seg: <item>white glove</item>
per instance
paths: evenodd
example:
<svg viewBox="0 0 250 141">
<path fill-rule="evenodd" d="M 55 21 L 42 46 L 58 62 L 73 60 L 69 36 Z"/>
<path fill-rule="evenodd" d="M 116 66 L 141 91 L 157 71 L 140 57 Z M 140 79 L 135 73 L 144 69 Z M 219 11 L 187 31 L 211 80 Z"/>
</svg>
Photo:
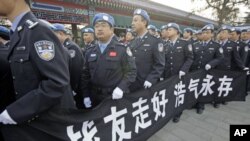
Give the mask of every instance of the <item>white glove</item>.
<svg viewBox="0 0 250 141">
<path fill-rule="evenodd" d="M 210 70 L 211 69 L 211 65 L 207 64 L 206 63 L 205 70 Z"/>
<path fill-rule="evenodd" d="M 250 75 L 250 72 L 248 71 L 247 70 L 246 75 Z"/>
<path fill-rule="evenodd" d="M 84 97 L 84 104 L 86 108 L 91 108 L 92 107 L 92 103 L 90 99 L 90 97 L 86 97 L 85 99 Z"/>
<path fill-rule="evenodd" d="M 250 69 L 247 67 L 246 67 L 242 70 L 247 71 Z"/>
<path fill-rule="evenodd" d="M 8 110 L 4 110 L 0 115 L 0 122 L 4 124 L 17 124 L 10 116 L 7 111 Z"/>
<path fill-rule="evenodd" d="M 123 91 L 118 87 L 116 87 L 113 91 L 112 95 L 112 99 L 121 99 L 123 96 Z"/>
<path fill-rule="evenodd" d="M 179 79 L 182 79 L 180 78 L 186 74 L 186 73 L 182 71 L 179 71 Z"/>
<path fill-rule="evenodd" d="M 145 81 L 144 84 L 144 88 L 146 89 L 151 87 L 152 85 L 153 84 L 148 81 Z"/>
</svg>

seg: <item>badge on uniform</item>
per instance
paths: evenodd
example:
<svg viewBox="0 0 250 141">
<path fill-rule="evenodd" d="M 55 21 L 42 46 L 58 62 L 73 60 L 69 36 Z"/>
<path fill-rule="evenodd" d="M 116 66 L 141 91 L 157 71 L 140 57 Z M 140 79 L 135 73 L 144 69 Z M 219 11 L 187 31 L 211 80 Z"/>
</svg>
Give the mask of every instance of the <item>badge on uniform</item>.
<svg viewBox="0 0 250 141">
<path fill-rule="evenodd" d="M 188 46 L 188 49 L 191 53 L 192 51 L 192 45 L 190 43 Z"/>
<path fill-rule="evenodd" d="M 110 57 L 116 57 L 117 56 L 117 52 L 113 51 L 112 50 L 109 54 Z"/>
<path fill-rule="evenodd" d="M 244 52 L 248 52 L 248 46 L 245 46 L 244 50 L 246 51 Z"/>
<path fill-rule="evenodd" d="M 69 50 L 70 57 L 73 58 L 74 58 L 76 53 L 75 54 L 75 50 Z"/>
<path fill-rule="evenodd" d="M 219 51 L 222 55 L 223 53 L 223 49 L 221 48 L 219 48 Z"/>
<path fill-rule="evenodd" d="M 37 53 L 40 58 L 46 61 L 49 61 L 53 59 L 55 55 L 55 52 L 54 43 L 50 41 L 44 40 L 40 41 L 38 41 L 34 43 L 35 48 Z"/>
<path fill-rule="evenodd" d="M 127 47 L 126 51 L 128 56 L 132 57 L 130 56 L 132 56 L 132 52 L 130 48 L 131 47 Z"/>
<path fill-rule="evenodd" d="M 163 52 L 164 49 L 163 44 L 164 43 L 158 43 L 158 48 L 159 52 Z"/>
</svg>

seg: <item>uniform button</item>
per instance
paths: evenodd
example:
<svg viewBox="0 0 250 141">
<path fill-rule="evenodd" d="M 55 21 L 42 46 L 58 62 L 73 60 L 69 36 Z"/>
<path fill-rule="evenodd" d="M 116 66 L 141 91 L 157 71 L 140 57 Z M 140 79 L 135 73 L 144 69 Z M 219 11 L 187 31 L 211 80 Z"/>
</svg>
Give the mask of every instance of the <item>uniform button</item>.
<svg viewBox="0 0 250 141">
<path fill-rule="evenodd" d="M 169 63 L 172 65 L 173 65 L 173 63 Z"/>
<path fill-rule="evenodd" d="M 203 54 L 203 50 L 201 53 Z"/>
<path fill-rule="evenodd" d="M 14 79 L 12 80 L 15 80 L 15 76 L 11 77 Z"/>
<path fill-rule="evenodd" d="M 18 95 L 18 92 L 15 92 L 16 95 Z"/>
<path fill-rule="evenodd" d="M 170 59 L 173 59 L 173 57 L 170 57 Z"/>
<path fill-rule="evenodd" d="M 23 59 L 20 59 L 20 62 L 23 62 Z"/>
<path fill-rule="evenodd" d="M 9 63 L 11 63 L 11 60 L 9 60 Z"/>
<path fill-rule="evenodd" d="M 204 58 L 202 56 L 199 58 Z"/>
</svg>

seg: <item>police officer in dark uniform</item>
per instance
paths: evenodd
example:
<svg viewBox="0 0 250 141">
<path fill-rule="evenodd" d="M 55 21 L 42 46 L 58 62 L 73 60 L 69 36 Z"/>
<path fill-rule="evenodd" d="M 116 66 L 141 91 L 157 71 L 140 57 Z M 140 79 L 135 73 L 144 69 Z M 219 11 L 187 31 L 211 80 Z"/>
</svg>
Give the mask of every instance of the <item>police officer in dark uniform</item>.
<svg viewBox="0 0 250 141">
<path fill-rule="evenodd" d="M 154 36 L 155 36 L 157 28 L 153 25 L 149 25 L 148 24 L 147 29 L 149 33 L 150 34 Z"/>
<path fill-rule="evenodd" d="M 223 55 L 223 50 L 220 46 L 220 45 L 211 39 L 213 38 L 214 26 L 211 24 L 205 25 L 202 29 L 203 42 L 198 42 L 194 43 L 193 48 L 194 56 L 194 60 L 193 64 L 191 68 L 192 71 L 200 69 L 204 69 L 208 71 L 209 70 L 214 68 L 220 64 L 222 63 Z M 196 109 L 198 114 L 202 114 L 204 109 L 205 109 L 204 103 L 197 103 L 196 105 Z"/>
<path fill-rule="evenodd" d="M 193 62 L 193 58 L 192 45 L 186 41 L 179 38 L 180 29 L 178 24 L 174 23 L 169 23 L 167 26 L 167 34 L 169 39 L 169 43 L 165 45 L 165 55 L 166 61 L 164 73 L 164 78 L 167 79 L 174 75 L 179 75 L 180 80 L 181 78 L 181 77 L 188 73 L 189 70 Z M 182 113 L 178 113 L 173 119 L 173 122 L 178 122 L 180 118 L 181 114 Z"/>
<path fill-rule="evenodd" d="M 54 30 L 55 34 L 56 34 L 60 41 L 67 50 L 69 54 L 70 57 L 69 62 L 70 80 L 70 82 L 73 92 L 75 96 L 76 104 L 78 108 L 82 108 L 83 106 L 83 101 L 82 103 L 83 96 L 82 98 L 81 83 L 81 73 L 83 73 L 84 58 L 81 50 L 79 46 L 71 40 L 68 37 L 67 32 L 68 32 L 64 25 L 57 23 L 52 25 L 55 27 Z"/>
<path fill-rule="evenodd" d="M 242 70 L 247 71 L 250 69 L 246 67 L 242 60 L 239 54 L 239 48 L 237 44 L 237 43 L 234 42 L 229 40 L 229 36 L 230 28 L 229 26 L 223 25 L 219 30 L 220 37 L 221 41 L 220 43 L 223 49 L 224 56 L 223 61 L 223 63 L 218 66 L 218 69 L 225 70 Z M 226 102 L 222 102 L 223 105 L 227 104 Z"/>
<path fill-rule="evenodd" d="M 86 50 L 87 50 L 95 46 L 95 42 L 94 29 L 90 28 L 83 28 L 82 31 L 82 35 L 84 43 L 84 47 L 82 48 L 83 52 L 83 55 L 85 55 Z"/>
<path fill-rule="evenodd" d="M 167 43 L 168 45 L 169 39 L 167 29 L 167 25 L 162 25 L 161 28 L 161 38 L 163 42 L 163 43 L 165 47 Z"/>
<path fill-rule="evenodd" d="M 0 67 L 1 65 L 0 70 L 0 113 L 4 110 L 5 110 L 7 105 L 14 101 L 14 97 L 13 84 L 11 76 L 10 68 L 9 63 L 6 58 L 7 58 L 8 51 L 9 47 L 8 48 L 9 34 L 10 34 L 9 29 L 3 26 L 0 26 Z M 0 138 L 1 140 L 1 136 Z"/>
<path fill-rule="evenodd" d="M 32 122 L 39 122 L 39 119 L 53 118 L 53 113 L 62 109 L 75 109 L 73 97 L 70 85 L 70 81 L 67 60 L 67 55 L 62 49 L 60 42 L 51 30 L 47 27 L 40 24 L 38 19 L 32 14 L 26 0 L 9 0 L 8 3 L 0 1 L 0 15 L 8 17 L 11 22 L 12 20 L 12 25 L 11 29 L 13 33 L 11 37 L 10 46 L 7 58 L 9 62 L 13 80 L 15 93 L 15 101 L 10 104 L 0 115 L 0 123 L 7 124 L 23 124 L 20 126 L 2 126 L 1 128 L 3 135 L 6 140 L 10 138 L 13 140 L 39 140 L 35 136 L 42 132 L 36 132 L 37 130 L 31 127 Z M 31 129 L 33 134 L 27 133 Z M 15 136 L 9 136 L 15 133 Z M 29 134 L 29 137 L 23 136 Z"/>
<path fill-rule="evenodd" d="M 190 28 L 186 28 L 182 31 L 184 31 L 183 34 L 183 39 L 187 41 L 191 44 L 193 45 L 194 42 L 197 42 L 192 38 L 194 31 L 194 30 Z"/>
<path fill-rule="evenodd" d="M 0 26 L 0 46 L 2 47 L 10 45 L 9 44 L 9 36 L 10 32 L 9 29 L 3 26 Z"/>
<path fill-rule="evenodd" d="M 126 29 L 126 33 L 125 40 L 126 40 L 124 44 L 126 47 L 130 45 L 133 40 L 134 40 L 136 35 L 135 34 L 132 30 L 133 29 L 128 28 L 130 29 Z"/>
<path fill-rule="evenodd" d="M 160 39 L 150 34 L 147 30 L 147 26 L 150 21 L 150 20 L 149 16 L 145 10 L 139 9 L 135 9 L 134 14 L 132 22 L 132 29 L 137 33 L 137 37 L 136 38 L 131 44 L 131 49 L 135 58 L 137 70 L 137 77 L 135 82 L 131 86 L 131 91 L 135 91 L 139 90 L 143 88 L 149 88 L 160 80 L 161 75 L 163 74 L 165 63 L 165 57 L 163 44 Z"/>
<path fill-rule="evenodd" d="M 136 70 L 135 61 L 132 55 L 132 53 L 129 47 L 126 47 L 113 38 L 114 34 L 113 33 L 115 23 L 113 17 L 108 14 L 104 13 L 100 13 L 95 15 L 93 19 L 93 23 L 95 31 L 96 38 L 98 39 L 97 44 L 91 49 L 87 50 L 85 58 L 86 58 L 86 63 L 84 69 L 85 79 L 85 85 L 85 89 L 84 94 L 86 95 L 90 93 L 94 100 L 94 105 L 98 104 L 107 97 L 112 96 L 112 99 L 122 99 L 123 95 L 129 92 L 129 85 L 135 81 L 136 75 Z"/>
<path fill-rule="evenodd" d="M 218 66 L 219 69 L 226 70 L 234 70 L 237 68 L 233 68 L 232 64 L 233 62 L 236 63 L 236 66 L 234 66 L 239 68 L 237 69 L 244 70 L 248 70 L 248 68 L 246 68 L 242 60 L 239 55 L 239 48 L 237 44 L 237 43 L 234 42 L 229 40 L 229 36 L 230 28 L 229 26 L 223 25 L 220 29 L 219 31 L 220 35 L 221 43 L 220 41 L 223 50 L 224 56 L 223 63 Z"/>
<path fill-rule="evenodd" d="M 244 64 L 246 64 L 248 52 L 248 48 L 249 48 L 247 44 L 240 40 L 240 38 L 241 30 L 238 28 L 232 27 L 230 30 L 230 38 L 228 38 L 232 41 L 236 42 L 237 44 L 237 49 L 242 60 Z"/>
</svg>

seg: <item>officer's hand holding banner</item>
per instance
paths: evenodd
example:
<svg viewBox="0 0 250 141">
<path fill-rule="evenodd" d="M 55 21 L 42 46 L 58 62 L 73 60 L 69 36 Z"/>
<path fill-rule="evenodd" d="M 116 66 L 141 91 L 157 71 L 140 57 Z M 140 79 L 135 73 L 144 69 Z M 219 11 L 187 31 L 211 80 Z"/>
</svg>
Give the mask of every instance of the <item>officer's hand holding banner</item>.
<svg viewBox="0 0 250 141">
<path fill-rule="evenodd" d="M 0 123 L 7 124 L 17 124 L 10 116 L 7 111 L 8 110 L 4 110 L 0 115 Z"/>
<path fill-rule="evenodd" d="M 116 87 L 113 92 L 112 95 L 112 99 L 121 99 L 123 96 L 123 91 L 118 87 Z"/>
<path fill-rule="evenodd" d="M 184 76 L 186 73 L 182 71 L 181 71 L 179 73 L 179 79 L 183 78 L 181 77 Z"/>
<path fill-rule="evenodd" d="M 90 97 L 86 97 L 85 99 L 84 97 L 84 104 L 86 108 L 91 108 L 92 107 L 92 103 L 90 99 Z"/>
<path fill-rule="evenodd" d="M 146 89 L 151 87 L 152 85 L 153 84 L 148 81 L 145 81 L 144 84 L 144 88 Z"/>
<path fill-rule="evenodd" d="M 211 69 L 211 65 L 210 64 L 206 64 L 205 69 L 206 70 L 210 70 Z"/>
</svg>

